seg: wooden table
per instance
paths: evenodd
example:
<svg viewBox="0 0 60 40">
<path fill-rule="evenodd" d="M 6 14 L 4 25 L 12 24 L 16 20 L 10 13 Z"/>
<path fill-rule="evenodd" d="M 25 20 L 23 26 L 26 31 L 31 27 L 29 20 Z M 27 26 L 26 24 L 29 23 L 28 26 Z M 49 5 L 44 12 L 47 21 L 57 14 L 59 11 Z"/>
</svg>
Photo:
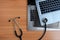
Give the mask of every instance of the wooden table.
<svg viewBox="0 0 60 40">
<path fill-rule="evenodd" d="M 12 17 L 20 16 L 21 18 L 19 21 L 19 25 L 20 23 L 19 27 L 20 25 L 24 33 L 23 36 L 23 40 L 38 40 L 38 39 L 41 35 L 42 31 L 28 31 L 27 28 L 28 27 L 27 24 L 27 0 L 0 0 L 0 40 L 19 40 L 19 38 L 17 38 L 14 34 L 13 28 L 12 24 L 8 22 L 9 18 L 14 18 Z M 42 39 L 45 40 L 60 40 L 60 31 L 47 31 L 47 32 L 44 38 Z"/>
</svg>

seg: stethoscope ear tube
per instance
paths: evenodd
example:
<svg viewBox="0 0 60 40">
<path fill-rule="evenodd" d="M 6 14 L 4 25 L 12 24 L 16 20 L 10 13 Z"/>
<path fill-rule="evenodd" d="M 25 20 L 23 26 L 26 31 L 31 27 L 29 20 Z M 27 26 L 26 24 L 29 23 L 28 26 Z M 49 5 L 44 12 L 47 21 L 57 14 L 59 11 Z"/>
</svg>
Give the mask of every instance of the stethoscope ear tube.
<svg viewBox="0 0 60 40">
<path fill-rule="evenodd" d="M 20 19 L 20 17 L 14 17 L 16 18 L 12 18 L 7 21 L 10 22 L 12 21 L 13 22 L 14 30 L 15 36 L 17 37 L 21 40 L 22 40 L 22 37 L 23 33 L 21 27 L 20 29 L 18 23 L 16 21 L 17 18 Z M 20 35 L 18 35 L 15 27 L 17 26 L 19 29 L 20 33 Z"/>
</svg>

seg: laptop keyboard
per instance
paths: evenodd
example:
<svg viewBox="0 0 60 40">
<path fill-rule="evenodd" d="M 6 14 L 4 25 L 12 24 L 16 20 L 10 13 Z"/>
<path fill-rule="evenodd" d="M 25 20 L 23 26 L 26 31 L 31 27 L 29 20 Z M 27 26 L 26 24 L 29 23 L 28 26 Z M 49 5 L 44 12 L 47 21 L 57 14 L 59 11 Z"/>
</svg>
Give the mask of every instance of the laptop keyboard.
<svg viewBox="0 0 60 40">
<path fill-rule="evenodd" d="M 43 14 L 54 11 L 59 10 L 60 10 L 60 0 L 49 0 L 40 2 L 39 3 L 41 11 L 42 15 Z"/>
</svg>

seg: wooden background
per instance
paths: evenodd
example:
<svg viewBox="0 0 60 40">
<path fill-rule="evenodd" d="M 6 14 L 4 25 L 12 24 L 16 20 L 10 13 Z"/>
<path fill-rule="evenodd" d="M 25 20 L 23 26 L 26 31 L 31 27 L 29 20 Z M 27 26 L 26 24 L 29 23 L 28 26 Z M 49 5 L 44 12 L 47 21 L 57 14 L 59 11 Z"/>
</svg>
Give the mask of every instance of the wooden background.
<svg viewBox="0 0 60 40">
<path fill-rule="evenodd" d="M 23 31 L 23 38 L 22 36 L 23 40 L 39 40 L 37 39 L 41 36 L 42 30 L 41 32 L 39 31 L 28 31 L 27 28 L 27 0 L 0 0 L 0 40 L 19 40 L 19 38 L 17 38 L 14 34 L 13 28 L 12 24 L 8 22 L 9 18 L 14 18 L 12 17 L 20 16 L 22 18 L 19 20 L 19 24 L 21 24 L 18 26 L 22 26 L 21 27 Z M 60 31 L 47 31 L 46 35 L 45 36 L 42 40 L 60 40 Z"/>
</svg>

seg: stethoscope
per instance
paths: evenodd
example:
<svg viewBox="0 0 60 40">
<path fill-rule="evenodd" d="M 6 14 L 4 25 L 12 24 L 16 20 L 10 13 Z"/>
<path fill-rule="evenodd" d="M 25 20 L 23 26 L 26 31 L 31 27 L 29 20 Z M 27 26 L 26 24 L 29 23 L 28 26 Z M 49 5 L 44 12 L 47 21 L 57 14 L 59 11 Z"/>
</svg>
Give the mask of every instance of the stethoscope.
<svg viewBox="0 0 60 40">
<path fill-rule="evenodd" d="M 12 21 L 14 25 L 14 30 L 15 36 L 19 38 L 21 40 L 22 40 L 22 37 L 23 33 L 21 28 L 19 28 L 18 24 L 16 21 L 16 19 L 20 19 L 20 17 L 14 17 L 16 18 L 9 19 L 9 23 L 10 22 Z M 46 32 L 46 24 L 48 20 L 46 19 L 48 18 L 45 18 L 41 21 L 43 21 L 45 30 L 44 31 L 42 35 L 38 40 L 42 40 L 42 39 L 44 36 Z M 19 29 L 20 33 L 20 35 L 17 34 L 15 26 L 17 26 Z"/>
<path fill-rule="evenodd" d="M 14 30 L 15 36 L 19 38 L 21 40 L 22 40 L 22 37 L 23 33 L 21 28 L 19 28 L 19 26 L 16 20 L 16 19 L 20 19 L 20 17 L 17 17 L 9 19 L 9 22 L 13 21 L 11 22 L 13 22 Z M 20 35 L 18 35 L 15 27 L 18 27 L 19 29 Z"/>
</svg>

